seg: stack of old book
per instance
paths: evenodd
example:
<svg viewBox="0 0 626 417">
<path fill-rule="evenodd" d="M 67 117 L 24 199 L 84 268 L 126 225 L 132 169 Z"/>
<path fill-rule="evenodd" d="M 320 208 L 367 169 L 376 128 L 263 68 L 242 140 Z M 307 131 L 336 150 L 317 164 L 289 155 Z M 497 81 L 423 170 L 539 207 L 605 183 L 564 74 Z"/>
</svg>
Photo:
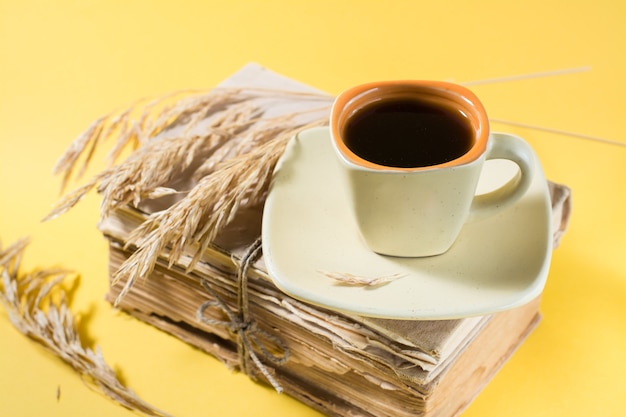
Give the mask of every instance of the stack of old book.
<svg viewBox="0 0 626 417">
<path fill-rule="evenodd" d="M 334 311 L 300 301 L 281 292 L 268 276 L 258 244 L 263 209 L 256 207 L 241 213 L 235 220 L 203 254 L 190 272 L 187 268 L 194 254 L 190 252 L 171 265 L 167 249 L 162 253 L 151 275 L 135 283 L 117 307 L 213 355 L 230 367 L 244 371 L 254 378 L 266 382 L 318 410 L 332 416 L 451 416 L 460 414 L 540 321 L 539 299 L 514 309 L 490 315 L 450 320 L 418 321 L 372 318 Z M 110 245 L 110 269 L 112 275 L 133 252 L 125 248 L 130 233 L 147 218 L 149 209 L 145 207 L 141 210 L 127 206 L 114 211 L 99 224 Z M 555 243 L 564 231 L 569 213 L 567 188 L 550 183 Z M 252 64 L 234 77 L 263 86 L 289 81 Z M 108 300 L 117 299 L 125 281 L 111 283 Z"/>
</svg>

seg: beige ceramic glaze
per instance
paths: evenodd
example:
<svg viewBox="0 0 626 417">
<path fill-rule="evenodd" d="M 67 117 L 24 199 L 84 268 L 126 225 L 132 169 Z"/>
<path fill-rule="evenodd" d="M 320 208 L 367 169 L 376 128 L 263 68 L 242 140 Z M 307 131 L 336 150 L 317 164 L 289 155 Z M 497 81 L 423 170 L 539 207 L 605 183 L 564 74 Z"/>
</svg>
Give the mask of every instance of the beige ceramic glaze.
<svg viewBox="0 0 626 417">
<path fill-rule="evenodd" d="M 331 112 L 331 129 L 332 142 L 342 166 L 341 173 L 347 180 L 353 213 L 363 238 L 371 250 L 381 254 L 406 257 L 432 256 L 446 252 L 454 242 L 466 220 L 489 216 L 514 203 L 526 192 L 534 173 L 533 152 L 530 146 L 520 138 L 510 135 L 489 135 L 488 119 L 483 106 L 475 95 L 464 87 L 449 83 L 426 81 L 399 81 L 371 83 L 349 89 L 337 97 Z M 349 150 L 342 138 L 343 128 L 350 116 L 368 104 L 376 101 L 411 97 L 452 109 L 468 118 L 474 131 L 473 145 L 467 153 L 456 159 L 439 165 L 413 168 L 386 167 L 364 160 Z M 486 159 L 509 159 L 519 166 L 519 174 L 493 192 L 474 198 L 475 191 Z"/>
</svg>

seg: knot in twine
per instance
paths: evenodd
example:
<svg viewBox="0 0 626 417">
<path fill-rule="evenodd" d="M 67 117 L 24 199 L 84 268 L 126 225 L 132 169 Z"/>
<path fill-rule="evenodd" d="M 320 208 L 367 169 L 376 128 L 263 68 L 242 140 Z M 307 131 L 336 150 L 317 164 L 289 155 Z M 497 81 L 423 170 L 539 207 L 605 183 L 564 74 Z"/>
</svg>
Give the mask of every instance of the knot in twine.
<svg viewBox="0 0 626 417">
<path fill-rule="evenodd" d="M 249 318 L 248 295 L 247 285 L 248 279 L 247 274 L 249 267 L 261 256 L 261 238 L 258 238 L 246 251 L 242 257 L 237 276 L 238 314 L 234 313 L 211 286 L 207 280 L 202 279 L 201 286 L 214 298 L 203 303 L 198 309 L 196 315 L 198 320 L 205 324 L 220 326 L 227 328 L 233 334 L 237 336 L 237 349 L 241 370 L 249 376 L 254 377 L 252 373 L 249 359 L 250 357 L 256 366 L 278 393 L 283 391 L 282 387 L 259 358 L 253 347 L 257 349 L 264 359 L 268 360 L 276 365 L 282 365 L 289 359 L 290 351 L 281 339 L 258 327 L 254 321 Z M 228 320 L 211 319 L 204 316 L 204 312 L 211 307 L 217 307 L 227 316 Z M 280 351 L 279 355 L 272 354 L 259 336 L 265 340 L 273 343 Z"/>
</svg>

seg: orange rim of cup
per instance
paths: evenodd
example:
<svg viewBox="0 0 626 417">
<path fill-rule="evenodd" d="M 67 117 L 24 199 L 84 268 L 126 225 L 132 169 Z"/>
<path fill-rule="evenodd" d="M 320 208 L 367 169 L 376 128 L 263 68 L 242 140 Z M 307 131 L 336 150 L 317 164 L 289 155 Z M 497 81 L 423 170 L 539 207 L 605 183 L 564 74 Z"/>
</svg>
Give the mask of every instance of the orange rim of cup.
<svg viewBox="0 0 626 417">
<path fill-rule="evenodd" d="M 371 169 L 408 172 L 468 164 L 478 159 L 486 151 L 489 133 L 489 124 L 486 112 L 482 104 L 476 95 L 465 87 L 452 83 L 437 81 L 406 80 L 402 81 L 385 81 L 368 83 L 353 87 L 341 93 L 336 99 L 332 107 L 330 117 L 330 126 L 332 139 L 336 147 L 346 160 L 358 166 Z M 459 112 L 469 120 L 474 132 L 474 142 L 470 150 L 463 155 L 455 159 L 444 163 L 422 167 L 412 167 L 408 168 L 384 166 L 366 160 L 353 153 L 345 144 L 342 133 L 345 125 L 351 116 L 366 106 L 377 101 L 398 99 L 417 98 L 421 101 L 431 102 L 439 107 L 444 106 Z"/>
</svg>

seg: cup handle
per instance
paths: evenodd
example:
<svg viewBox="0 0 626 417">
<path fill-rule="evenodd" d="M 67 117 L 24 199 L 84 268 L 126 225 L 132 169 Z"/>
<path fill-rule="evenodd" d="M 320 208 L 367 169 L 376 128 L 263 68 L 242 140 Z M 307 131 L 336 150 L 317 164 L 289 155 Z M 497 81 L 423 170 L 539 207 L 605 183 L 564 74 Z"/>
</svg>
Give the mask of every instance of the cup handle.
<svg viewBox="0 0 626 417">
<path fill-rule="evenodd" d="M 492 215 L 516 202 L 528 190 L 535 172 L 535 155 L 533 150 L 530 145 L 521 138 L 517 136 L 503 133 L 491 133 L 491 146 L 486 155 L 486 160 L 495 159 L 503 159 L 510 160 L 516 164 L 519 168 L 517 174 L 506 183 L 500 187 L 487 193 L 475 196 L 472 202 L 468 221 L 478 220 Z"/>
</svg>

